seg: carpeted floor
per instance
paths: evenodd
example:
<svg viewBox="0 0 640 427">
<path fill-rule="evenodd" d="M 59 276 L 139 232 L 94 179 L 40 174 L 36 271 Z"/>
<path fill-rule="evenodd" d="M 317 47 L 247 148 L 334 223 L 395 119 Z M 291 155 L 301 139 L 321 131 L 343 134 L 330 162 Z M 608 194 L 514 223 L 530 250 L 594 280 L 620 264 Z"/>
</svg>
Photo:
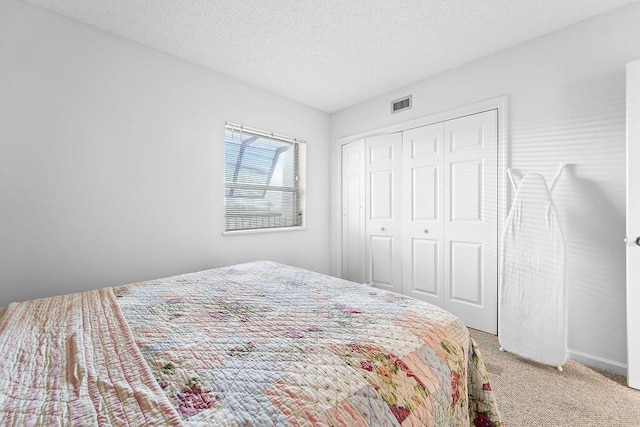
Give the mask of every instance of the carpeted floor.
<svg viewBox="0 0 640 427">
<path fill-rule="evenodd" d="M 506 426 L 516 427 L 535 426 L 608 426 L 616 427 L 640 426 L 640 391 L 628 388 L 625 377 L 596 370 L 574 361 L 568 361 L 563 367 L 565 371 L 559 372 L 554 368 L 525 360 L 515 355 L 499 351 L 498 337 L 471 329 L 471 335 L 477 343 L 489 373 L 492 386 L 498 400 L 498 404 Z"/>
</svg>

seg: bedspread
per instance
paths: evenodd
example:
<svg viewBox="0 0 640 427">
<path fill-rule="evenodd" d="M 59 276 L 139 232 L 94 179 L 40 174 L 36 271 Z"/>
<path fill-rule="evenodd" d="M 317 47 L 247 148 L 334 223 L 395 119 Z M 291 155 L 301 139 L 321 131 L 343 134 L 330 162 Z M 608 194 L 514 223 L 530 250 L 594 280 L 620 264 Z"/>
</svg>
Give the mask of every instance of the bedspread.
<svg viewBox="0 0 640 427">
<path fill-rule="evenodd" d="M 182 425 L 180 417 L 165 397 L 137 348 L 110 288 L 94 291 L 11 304 L 4 310 L 0 310 L 0 425 L 15 426 L 52 425 L 69 426 L 117 425 L 146 426 L 161 426 Z"/>
<path fill-rule="evenodd" d="M 114 288 L 117 300 L 140 350 L 158 384 L 185 424 L 232 426 L 339 426 L 413 426 L 502 425 L 494 396 L 481 357 L 466 328 L 456 317 L 434 306 L 400 295 L 311 272 L 270 262 L 257 262 Z"/>
</svg>

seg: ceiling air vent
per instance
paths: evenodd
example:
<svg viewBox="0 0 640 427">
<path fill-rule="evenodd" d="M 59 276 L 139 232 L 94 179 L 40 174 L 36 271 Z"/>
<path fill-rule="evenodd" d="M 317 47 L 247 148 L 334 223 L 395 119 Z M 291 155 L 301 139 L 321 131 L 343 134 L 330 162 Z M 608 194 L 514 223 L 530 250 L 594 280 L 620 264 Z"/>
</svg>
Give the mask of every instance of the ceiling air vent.
<svg viewBox="0 0 640 427">
<path fill-rule="evenodd" d="M 412 107 L 412 95 L 409 95 L 395 100 L 391 102 L 391 114 L 413 108 Z"/>
</svg>

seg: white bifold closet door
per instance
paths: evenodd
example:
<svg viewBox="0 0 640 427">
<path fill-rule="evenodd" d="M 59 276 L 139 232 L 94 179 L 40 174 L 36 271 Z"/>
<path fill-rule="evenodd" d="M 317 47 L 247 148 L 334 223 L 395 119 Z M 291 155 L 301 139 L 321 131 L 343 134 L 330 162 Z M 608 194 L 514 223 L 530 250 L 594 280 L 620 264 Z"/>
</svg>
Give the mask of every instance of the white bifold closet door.
<svg viewBox="0 0 640 427">
<path fill-rule="evenodd" d="M 342 262 L 342 277 L 352 281 L 362 283 L 366 282 L 365 241 L 365 158 L 364 140 L 360 140 L 342 146 L 342 251 L 343 255 Z"/>
<path fill-rule="evenodd" d="M 402 221 L 401 204 L 402 182 L 402 133 L 393 133 L 366 138 L 365 148 L 365 163 L 366 177 L 365 181 L 366 215 L 366 245 L 367 277 L 373 286 L 401 293 L 402 289 L 402 252 L 401 239 Z"/>
<path fill-rule="evenodd" d="M 440 306 L 461 318 L 467 326 L 496 334 L 497 327 L 497 111 L 493 110 L 409 130 L 403 132 L 402 232 L 402 289 L 405 294 Z"/>
<path fill-rule="evenodd" d="M 373 286 L 408 295 L 440 306 L 460 317 L 468 326 L 495 334 L 497 330 L 497 253 L 498 249 L 497 204 L 497 110 L 484 112 L 396 133 L 374 136 L 347 144 L 342 149 L 342 253 L 343 277 L 360 282 L 370 282 Z"/>
</svg>

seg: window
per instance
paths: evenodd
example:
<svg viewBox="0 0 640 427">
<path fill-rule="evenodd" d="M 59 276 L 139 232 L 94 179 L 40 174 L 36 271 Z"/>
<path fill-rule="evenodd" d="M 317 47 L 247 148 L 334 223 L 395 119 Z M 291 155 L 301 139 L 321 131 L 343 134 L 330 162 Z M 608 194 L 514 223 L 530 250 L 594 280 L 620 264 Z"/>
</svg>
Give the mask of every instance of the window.
<svg viewBox="0 0 640 427">
<path fill-rule="evenodd" d="M 225 231 L 268 229 L 291 227 L 301 227 L 303 223 L 303 210 L 304 178 L 303 174 L 304 144 L 297 140 L 238 125 L 227 123 L 225 127 Z"/>
</svg>

